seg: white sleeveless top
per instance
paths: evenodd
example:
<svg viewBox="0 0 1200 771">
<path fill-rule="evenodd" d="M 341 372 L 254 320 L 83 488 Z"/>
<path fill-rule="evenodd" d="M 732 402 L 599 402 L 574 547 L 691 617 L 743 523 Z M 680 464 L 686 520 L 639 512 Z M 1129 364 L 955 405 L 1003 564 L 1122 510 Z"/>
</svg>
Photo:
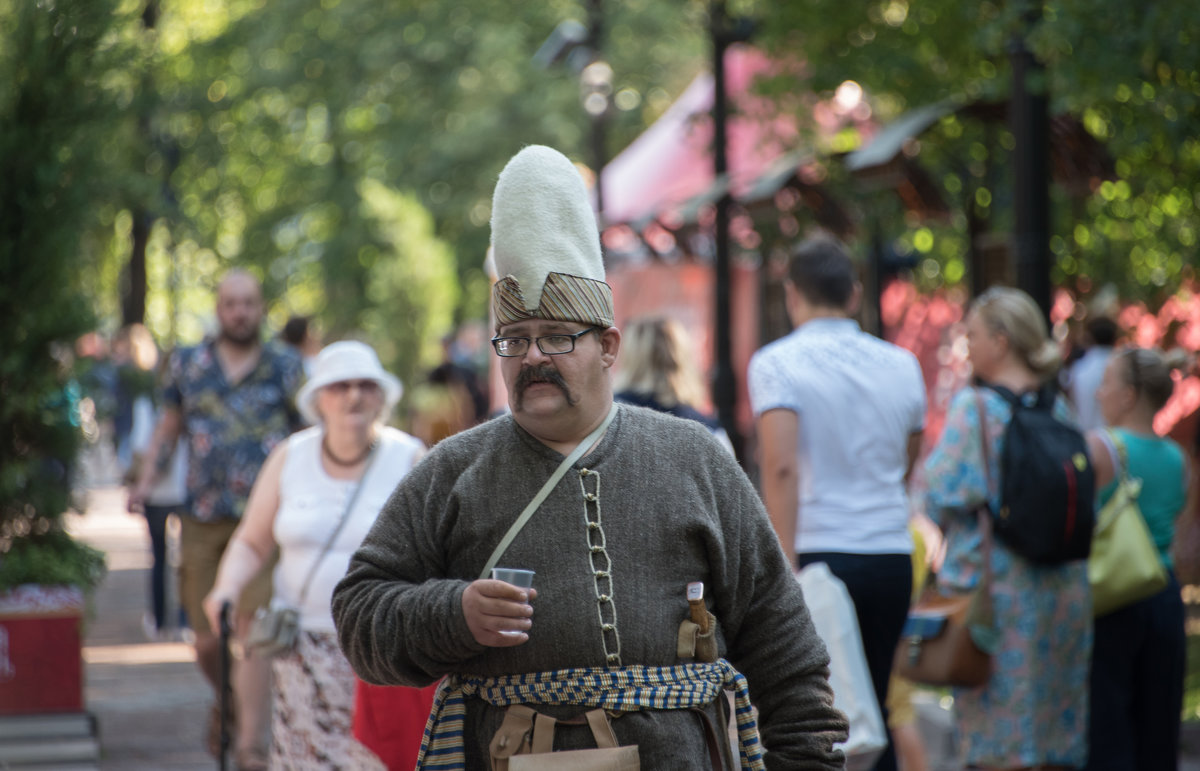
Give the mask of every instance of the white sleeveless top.
<svg viewBox="0 0 1200 771">
<path fill-rule="evenodd" d="M 288 439 L 287 453 L 280 479 L 280 501 L 273 528 L 273 535 L 279 547 L 280 557 L 273 574 L 275 599 L 294 607 L 300 607 L 300 627 L 308 631 L 333 633 L 335 629 L 331 613 L 331 598 L 334 587 L 345 574 L 350 560 L 394 489 L 414 464 L 414 460 L 424 446 L 418 439 L 388 426 L 381 430 L 375 457 L 362 481 L 363 487 L 334 542 L 317 566 L 302 607 L 300 596 L 312 566 L 336 528 L 359 481 L 333 479 L 322 467 L 320 458 L 323 429 L 318 426 L 296 433 Z"/>
</svg>

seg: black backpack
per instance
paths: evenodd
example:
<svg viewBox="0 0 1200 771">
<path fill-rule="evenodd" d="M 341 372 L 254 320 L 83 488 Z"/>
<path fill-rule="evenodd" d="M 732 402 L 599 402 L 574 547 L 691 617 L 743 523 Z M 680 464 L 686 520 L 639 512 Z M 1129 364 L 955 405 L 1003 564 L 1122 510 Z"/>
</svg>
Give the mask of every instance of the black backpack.
<svg viewBox="0 0 1200 771">
<path fill-rule="evenodd" d="M 993 514 L 995 535 L 1014 552 L 1035 563 L 1054 564 L 1088 558 L 1094 524 L 1094 473 L 1084 437 L 1078 429 L 1058 419 L 1054 414 L 1055 388 L 1050 384 L 1039 391 L 1032 405 L 1002 386 L 987 385 L 1012 405 L 1012 417 L 1005 431 L 1000 450 L 1001 505 Z"/>
</svg>

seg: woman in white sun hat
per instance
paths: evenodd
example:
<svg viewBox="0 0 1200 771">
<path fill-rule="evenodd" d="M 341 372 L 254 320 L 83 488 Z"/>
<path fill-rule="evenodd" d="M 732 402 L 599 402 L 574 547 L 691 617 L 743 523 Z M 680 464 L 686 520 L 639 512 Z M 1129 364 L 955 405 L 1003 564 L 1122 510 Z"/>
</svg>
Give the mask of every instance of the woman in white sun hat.
<svg viewBox="0 0 1200 771">
<path fill-rule="evenodd" d="M 325 347 L 316 358 L 311 379 L 299 391 L 296 406 L 313 427 L 294 434 L 268 456 L 254 484 L 245 512 L 223 556 L 214 588 L 203 603 L 214 629 L 223 602 L 235 602 L 243 586 L 260 570 L 278 546 L 279 560 L 273 574 L 273 603 L 299 609 L 299 636 L 293 650 L 273 660 L 271 769 L 382 768 L 381 761 L 350 735 L 356 677 L 337 644 L 330 605 L 332 591 L 393 488 L 426 451 L 420 440 L 384 424 L 403 391 L 399 380 L 383 369 L 373 348 L 359 341 L 341 341 Z"/>
</svg>

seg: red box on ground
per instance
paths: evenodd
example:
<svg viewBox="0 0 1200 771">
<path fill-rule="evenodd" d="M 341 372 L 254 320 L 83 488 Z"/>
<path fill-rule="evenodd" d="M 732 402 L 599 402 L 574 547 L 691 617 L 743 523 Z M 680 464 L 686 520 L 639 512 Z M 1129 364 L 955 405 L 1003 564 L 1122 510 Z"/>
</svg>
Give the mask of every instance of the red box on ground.
<svg viewBox="0 0 1200 771">
<path fill-rule="evenodd" d="M 81 630 L 84 597 L 79 590 L 67 587 L 20 587 L 0 596 L 0 715 L 76 712 L 83 711 L 82 645 Z"/>
</svg>

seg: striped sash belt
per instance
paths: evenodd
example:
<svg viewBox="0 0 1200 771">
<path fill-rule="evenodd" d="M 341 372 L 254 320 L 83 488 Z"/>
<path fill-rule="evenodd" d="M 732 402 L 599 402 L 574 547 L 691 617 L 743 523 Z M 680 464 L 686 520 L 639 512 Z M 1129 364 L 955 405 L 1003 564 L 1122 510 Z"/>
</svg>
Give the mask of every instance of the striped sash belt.
<svg viewBox="0 0 1200 771">
<path fill-rule="evenodd" d="M 714 663 L 697 663 L 663 667 L 633 666 L 618 668 L 575 668 L 497 677 L 452 676 L 445 679 L 437 691 L 420 750 L 417 769 L 465 771 L 464 724 L 467 697 L 475 696 L 499 708 L 516 704 L 573 705 L 625 712 L 644 710 L 686 709 L 712 703 L 728 688 L 735 692 L 735 707 L 741 767 L 744 771 L 761 771 L 765 769 L 756 720 L 752 711 L 746 680 L 727 660 L 720 659 Z"/>
</svg>

